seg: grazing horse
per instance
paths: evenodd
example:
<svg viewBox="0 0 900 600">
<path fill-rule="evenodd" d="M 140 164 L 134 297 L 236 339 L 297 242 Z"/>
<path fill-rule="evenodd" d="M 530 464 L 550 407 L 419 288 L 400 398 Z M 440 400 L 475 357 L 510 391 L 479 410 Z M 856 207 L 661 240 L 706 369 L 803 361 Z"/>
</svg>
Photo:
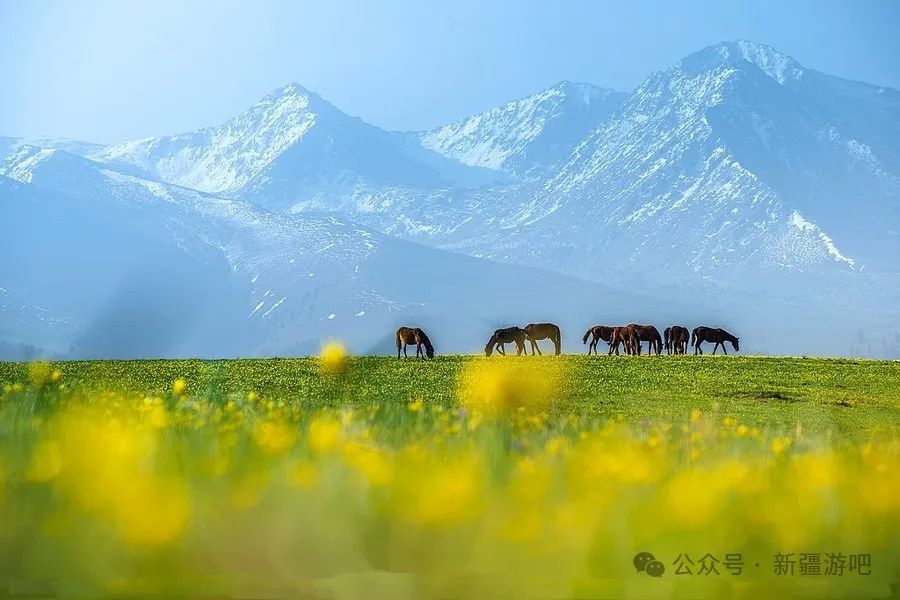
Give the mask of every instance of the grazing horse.
<svg viewBox="0 0 900 600">
<path fill-rule="evenodd" d="M 400 327 L 396 332 L 395 336 L 397 349 L 397 358 L 400 359 L 401 347 L 403 352 L 404 357 L 407 357 L 407 345 L 416 344 L 416 356 L 434 358 L 434 348 L 426 333 L 421 328 Z"/>
<path fill-rule="evenodd" d="M 712 342 L 715 344 L 713 354 L 715 354 L 717 349 L 720 345 L 727 356 L 727 351 L 724 344 L 727 341 L 731 343 L 735 351 L 739 351 L 739 338 L 720 328 L 713 328 L 701 326 L 694 329 L 691 336 L 691 343 L 695 348 L 695 354 L 704 354 L 700 345 L 704 342 Z"/>
<path fill-rule="evenodd" d="M 586 331 L 583 337 L 583 343 L 588 343 L 588 338 L 591 337 L 591 339 L 588 350 L 589 356 L 592 352 L 597 355 L 597 346 L 600 340 L 610 343 L 612 334 L 614 328 L 612 327 L 600 325 L 595 325 Z"/>
<path fill-rule="evenodd" d="M 484 349 L 485 355 L 490 357 L 495 348 L 500 354 L 505 355 L 505 350 L 504 345 L 508 343 L 516 343 L 517 355 L 528 354 L 525 345 L 525 341 L 528 337 L 526 331 L 518 327 L 510 327 L 495 330 Z"/>
<path fill-rule="evenodd" d="M 614 354 L 619 355 L 619 343 L 623 344 L 625 353 L 629 355 L 634 354 L 640 354 L 640 343 L 638 339 L 637 332 L 633 326 L 630 325 L 621 327 L 613 327 L 609 344 L 609 350 L 608 354 Z"/>
<path fill-rule="evenodd" d="M 626 326 L 634 328 L 639 340 L 638 345 L 638 350 L 637 354 L 640 355 L 640 342 L 645 341 L 649 343 L 648 355 L 652 355 L 655 349 L 656 354 L 660 355 L 662 351 L 662 339 L 657 328 L 652 325 L 641 325 L 632 323 Z"/>
<path fill-rule="evenodd" d="M 687 345 L 690 338 L 690 333 L 686 327 L 676 325 L 666 328 L 666 347 L 669 354 L 685 354 Z"/>
<path fill-rule="evenodd" d="M 561 333 L 560 329 L 557 325 L 550 323 L 540 323 L 536 324 L 528 324 L 523 328 L 527 337 L 531 344 L 532 354 L 542 354 L 536 340 L 549 339 L 553 342 L 555 349 L 555 355 L 561 354 Z"/>
</svg>

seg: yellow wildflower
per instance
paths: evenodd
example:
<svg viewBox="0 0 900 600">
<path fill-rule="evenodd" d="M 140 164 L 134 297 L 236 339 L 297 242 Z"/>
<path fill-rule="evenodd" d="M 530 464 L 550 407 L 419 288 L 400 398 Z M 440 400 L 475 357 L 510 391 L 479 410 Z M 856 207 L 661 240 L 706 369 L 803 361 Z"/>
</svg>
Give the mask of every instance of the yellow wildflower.
<svg viewBox="0 0 900 600">
<path fill-rule="evenodd" d="M 28 368 L 28 376 L 31 383 L 36 387 L 42 387 L 50 380 L 53 371 L 51 366 L 48 362 L 38 361 L 29 363 Z"/>
<path fill-rule="evenodd" d="M 333 375 L 340 374 L 345 369 L 348 355 L 345 347 L 340 342 L 328 342 L 322 348 L 320 355 L 320 368 L 326 373 Z"/>
<path fill-rule="evenodd" d="M 183 378 L 177 378 L 172 385 L 172 392 L 176 395 L 180 396 L 185 394 L 187 390 L 187 381 Z"/>
<path fill-rule="evenodd" d="M 341 426 L 339 422 L 331 417 L 325 416 L 321 416 L 312 421 L 308 427 L 308 434 L 309 444 L 312 449 L 318 452 L 326 452 L 335 448 L 341 436 Z"/>
</svg>

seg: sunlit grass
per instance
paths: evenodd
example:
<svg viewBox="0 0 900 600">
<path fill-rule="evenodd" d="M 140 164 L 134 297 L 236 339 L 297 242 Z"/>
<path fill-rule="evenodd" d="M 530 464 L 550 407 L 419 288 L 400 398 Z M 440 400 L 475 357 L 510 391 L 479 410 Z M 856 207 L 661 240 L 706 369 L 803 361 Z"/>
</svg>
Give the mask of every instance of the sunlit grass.
<svg viewBox="0 0 900 600">
<path fill-rule="evenodd" d="M 667 597 L 886 596 L 900 566 L 900 439 L 896 423 L 897 397 L 879 375 L 896 368 L 889 363 L 821 363 L 820 399 L 803 362 L 792 376 L 753 361 L 693 359 L 446 359 L 434 362 L 339 358 L 340 368 L 325 367 L 329 354 L 305 361 L 77 363 L 0 366 L 5 385 L 0 406 L 0 568 L 10 587 L 68 596 L 224 595 L 230 597 L 462 598 Z M 869 553 L 872 574 L 810 577 L 776 575 L 771 567 L 775 553 Z M 680 555 L 741 553 L 747 565 L 742 576 L 675 576 L 672 561 Z M 667 569 L 659 578 L 635 571 L 633 556 L 651 551 Z M 741 394 L 764 390 L 794 398 L 806 387 L 806 399 L 782 404 Z M 856 389 L 840 388 L 834 369 L 845 369 Z M 851 405 L 836 404 L 844 393 L 856 399 Z M 840 411 L 864 413 L 844 422 Z"/>
</svg>

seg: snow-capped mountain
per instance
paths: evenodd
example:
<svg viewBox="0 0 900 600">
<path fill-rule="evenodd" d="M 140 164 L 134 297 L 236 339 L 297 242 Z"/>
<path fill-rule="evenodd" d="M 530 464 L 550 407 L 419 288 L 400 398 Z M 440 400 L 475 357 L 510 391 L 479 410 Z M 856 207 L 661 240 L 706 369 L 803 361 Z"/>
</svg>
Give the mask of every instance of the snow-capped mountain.
<svg viewBox="0 0 900 600">
<path fill-rule="evenodd" d="M 468 165 L 500 170 L 520 177 L 533 178 L 546 174 L 568 157 L 579 142 L 608 118 L 628 98 L 626 94 L 588 84 L 564 81 L 543 91 L 418 135 L 423 146 Z"/>
<path fill-rule="evenodd" d="M 648 77 L 632 94 L 622 94 L 583 84 L 561 83 L 539 93 L 427 132 L 387 132 L 348 115 L 295 83 L 269 94 L 254 107 L 221 125 L 185 134 L 100 147 L 76 141 L 0 139 L 0 195 L 20 234 L 4 238 L 1 256 L 24 256 L 18 261 L 0 260 L 0 282 L 21 314 L 64 322 L 86 342 L 47 345 L 122 354 L 110 334 L 150 313 L 153 332 L 187 330 L 179 344 L 165 344 L 148 333 L 147 340 L 146 354 L 264 354 L 315 351 L 320 340 L 334 335 L 363 348 L 380 347 L 392 327 L 413 317 L 430 321 L 454 349 L 478 350 L 473 343 L 489 325 L 552 318 L 578 329 L 587 320 L 653 320 L 696 315 L 757 330 L 757 351 L 808 351 L 767 335 L 760 319 L 777 317 L 803 331 L 822 330 L 817 347 L 846 353 L 844 341 L 833 341 L 840 321 L 873 351 L 872 331 L 894 333 L 900 290 L 900 92 L 822 74 L 769 47 L 746 41 L 709 46 Z M 0 339 L 0 345 L 29 343 L 25 332 L 20 339 Z M 0 335 L 16 329 L 4 315 Z M 186 291 L 180 297 L 158 292 L 167 287 Z M 104 320 L 112 305 L 124 311 Z M 890 352 L 894 342 L 885 342 L 877 352 Z"/>
<path fill-rule="evenodd" d="M 33 146 L 48 149 L 60 149 L 77 155 L 86 156 L 103 151 L 104 145 L 66 138 L 38 137 L 17 138 L 0 136 L 0 160 L 4 159 L 11 154 L 17 151 L 23 146 Z"/>
<path fill-rule="evenodd" d="M 391 348 L 394 327 L 411 322 L 427 325 L 444 349 L 476 351 L 494 325 L 524 320 L 563 304 L 573 316 L 607 299 L 613 292 L 553 273 L 483 261 L 387 237 L 333 216 L 311 214 L 291 215 L 268 212 L 243 201 L 224 199 L 181 187 L 143 179 L 63 151 L 24 146 L 0 165 L 0 195 L 4 219 L 15 233 L 0 240 L 0 254 L 11 259 L 0 265 L 0 285 L 72 326 L 59 330 L 60 339 L 32 340 L 24 330 L 18 339 L 9 333 L 21 319 L 5 313 L 0 325 L 7 346 L 28 342 L 73 356 L 258 355 L 316 352 L 322 340 L 335 336 L 359 350 Z"/>
<path fill-rule="evenodd" d="M 223 124 L 180 135 L 153 138 L 113 145 L 88 157 L 140 176 L 226 197 L 240 197 L 275 210 L 286 209 L 315 197 L 341 196 L 360 186 L 380 188 L 401 187 L 420 189 L 442 188 L 474 181 L 480 183 L 492 177 L 417 146 L 413 147 L 400 136 L 375 127 L 342 112 L 316 94 L 296 84 L 290 84 L 271 93 L 250 109 Z"/>
<path fill-rule="evenodd" d="M 889 268 L 887 249 L 900 250 L 898 234 L 900 189 L 897 136 L 886 135 L 846 110 L 852 97 L 857 111 L 880 118 L 889 134 L 900 122 L 898 92 L 825 76 L 805 69 L 771 48 L 739 41 L 707 48 L 648 78 L 604 125 L 587 135 L 566 163 L 520 208 L 521 239 L 541 236 L 546 256 L 536 257 L 528 246 L 521 251 L 522 259 L 540 264 L 573 265 L 583 274 L 598 274 L 606 263 L 628 264 L 642 271 L 675 278 L 718 277 L 737 269 L 797 271 Z M 517 251 L 508 247 L 492 251 L 489 241 L 473 241 L 471 248 L 483 254 L 515 258 Z M 573 245 L 603 260 L 574 260 Z"/>
</svg>

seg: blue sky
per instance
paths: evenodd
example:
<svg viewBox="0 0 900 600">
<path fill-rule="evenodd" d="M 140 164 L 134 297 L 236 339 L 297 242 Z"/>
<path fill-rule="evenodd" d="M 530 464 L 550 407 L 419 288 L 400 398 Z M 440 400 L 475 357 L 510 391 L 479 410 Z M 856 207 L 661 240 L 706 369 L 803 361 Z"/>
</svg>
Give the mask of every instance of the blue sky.
<svg viewBox="0 0 900 600">
<path fill-rule="evenodd" d="M 453 2 L 219 1 L 0 0 L 0 135 L 52 135 L 105 142 L 183 131 L 216 123 L 243 110 L 272 89 L 293 80 L 317 92 L 343 110 L 382 127 L 401 130 L 432 127 L 546 87 L 562 79 L 585 81 L 625 91 L 635 88 L 645 76 L 702 47 L 722 40 L 747 39 L 773 45 L 813 69 L 900 89 L 900 1 L 844 2 L 822 0 L 697 2 L 555 2 L 459 0 Z"/>
</svg>

